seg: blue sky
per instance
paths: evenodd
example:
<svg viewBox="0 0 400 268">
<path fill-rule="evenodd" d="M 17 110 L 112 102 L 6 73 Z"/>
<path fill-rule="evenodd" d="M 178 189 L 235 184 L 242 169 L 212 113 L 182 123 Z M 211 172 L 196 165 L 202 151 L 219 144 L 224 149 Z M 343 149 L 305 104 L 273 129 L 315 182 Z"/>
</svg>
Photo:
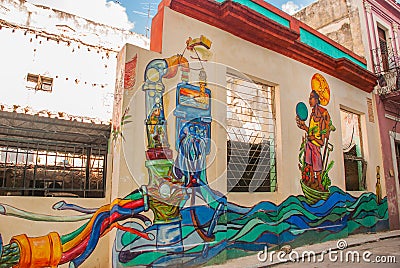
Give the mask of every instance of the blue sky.
<svg viewBox="0 0 400 268">
<path fill-rule="evenodd" d="M 135 24 L 134 30 L 132 31 L 145 35 L 146 33 L 146 26 L 151 27 L 151 18 L 156 14 L 158 5 L 160 2 L 160 0 L 118 0 L 119 3 L 126 8 L 126 12 L 128 16 L 129 20 Z M 150 5 L 150 18 L 147 23 L 147 21 L 149 5 Z"/>
<path fill-rule="evenodd" d="M 123 29 L 131 30 L 131 31 L 146 35 L 146 26 L 151 27 L 151 18 L 156 14 L 158 5 L 161 0 L 26 0 L 31 3 L 43 5 L 76 15 L 101 23 Z M 271 4 L 281 9 L 290 14 L 316 1 L 317 0 L 266 0 Z M 148 11 L 150 5 L 150 18 L 147 17 Z"/>
<path fill-rule="evenodd" d="M 116 1 L 113 1 L 119 3 L 126 8 L 126 10 L 129 20 L 135 24 L 134 31 L 141 34 L 145 34 L 146 25 L 147 21 L 147 13 L 150 2 L 150 8 L 155 9 L 150 11 L 150 15 L 153 16 L 156 12 L 158 4 L 161 0 L 120 0 Z M 286 11 L 299 9 L 312 3 L 316 1 L 314 0 L 268 0 L 269 3 L 281 9 L 284 4 L 286 8 L 285 12 Z M 149 27 L 151 26 L 151 22 L 149 19 Z M 139 14 L 144 13 L 146 14 Z"/>
</svg>

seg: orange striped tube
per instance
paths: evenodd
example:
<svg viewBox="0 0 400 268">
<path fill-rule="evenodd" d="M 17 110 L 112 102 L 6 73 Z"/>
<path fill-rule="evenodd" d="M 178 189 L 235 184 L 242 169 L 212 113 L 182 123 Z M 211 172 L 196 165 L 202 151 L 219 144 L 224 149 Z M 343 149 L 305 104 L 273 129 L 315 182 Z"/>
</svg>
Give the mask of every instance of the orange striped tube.
<svg viewBox="0 0 400 268">
<path fill-rule="evenodd" d="M 28 237 L 24 234 L 12 237 L 10 243 L 17 243 L 19 247 L 20 251 L 20 260 L 18 264 L 13 267 L 16 268 L 30 268 L 47 267 L 56 268 L 61 260 L 62 252 L 61 241 L 59 236 L 57 232 L 52 232 L 45 236 L 37 237 L 32 238 Z"/>
</svg>

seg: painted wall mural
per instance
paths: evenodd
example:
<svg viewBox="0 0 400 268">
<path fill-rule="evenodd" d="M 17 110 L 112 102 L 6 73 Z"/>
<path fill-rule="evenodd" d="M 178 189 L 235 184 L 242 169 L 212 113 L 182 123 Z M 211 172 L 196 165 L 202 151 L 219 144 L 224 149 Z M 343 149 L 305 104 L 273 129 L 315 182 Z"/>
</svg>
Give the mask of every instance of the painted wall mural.
<svg viewBox="0 0 400 268">
<path fill-rule="evenodd" d="M 328 110 L 322 106 L 328 105 L 330 98 L 330 89 L 328 84 L 322 75 L 317 73 L 311 78 L 311 86 L 312 90 L 309 97 L 309 104 L 312 109 L 309 121 L 309 127 L 305 123 L 309 114 L 306 106 L 303 102 L 299 102 L 296 107 L 296 122 L 298 127 L 306 132 L 301 144 L 299 158 L 299 168 L 302 174 L 301 185 L 305 196 L 310 203 L 315 203 L 321 199 L 326 200 L 330 194 L 329 189 L 331 182 L 328 174 L 334 165 L 334 161 L 329 161 L 329 154 L 333 150 L 333 146 L 329 141 L 330 132 L 335 131 Z"/>
<path fill-rule="evenodd" d="M 299 155 L 300 182 L 305 195 L 291 196 L 278 205 L 264 200 L 250 208 L 228 201 L 227 196 L 211 188 L 208 183 L 206 164 L 206 157 L 210 152 L 212 114 L 211 99 L 213 93 L 207 82 L 206 69 L 192 70 L 183 53 L 167 58 L 151 60 L 146 67 L 142 89 L 145 94 L 145 127 L 147 136 L 146 165 L 149 182 L 127 195 L 99 208 L 86 208 L 61 201 L 52 206 L 56 210 L 72 210 L 80 214 L 73 216 L 60 216 L 36 214 L 0 203 L 0 214 L 32 221 L 59 222 L 86 221 L 81 227 L 71 233 L 63 235 L 54 232 L 42 237 L 29 237 L 24 234 L 14 236 L 9 243 L 4 245 L 0 235 L 0 267 L 56 267 L 67 262 L 72 267 L 80 267 L 95 250 L 99 240 L 113 228 L 117 229 L 112 252 L 113 267 L 154 266 L 197 266 L 222 262 L 229 258 L 237 257 L 263 250 L 266 245 L 272 249 L 287 243 L 295 246 L 341 238 L 353 233 L 388 229 L 388 214 L 386 198 L 368 191 L 357 198 L 332 185 L 328 174 L 335 164 L 329 157 L 333 147 L 328 138 L 336 131 L 328 111 L 324 106 L 328 105 L 330 98 L 330 89 L 323 75 L 316 74 L 312 77 L 309 101 L 311 112 L 308 125 L 308 107 L 301 101 L 296 107 L 296 123 L 305 133 L 304 137 L 299 137 L 301 144 Z M 175 159 L 169 142 L 164 106 L 165 79 L 170 79 L 176 76 L 179 70 L 181 80 L 176 86 L 176 106 L 174 112 L 176 122 L 175 137 L 175 149 L 178 155 Z M 211 50 L 211 42 L 206 36 L 187 40 L 185 50 L 196 52 L 202 67 L 201 50 Z M 189 83 L 189 71 L 197 72 L 199 82 Z M 142 213 L 150 210 L 154 215 L 153 221 Z"/>
</svg>

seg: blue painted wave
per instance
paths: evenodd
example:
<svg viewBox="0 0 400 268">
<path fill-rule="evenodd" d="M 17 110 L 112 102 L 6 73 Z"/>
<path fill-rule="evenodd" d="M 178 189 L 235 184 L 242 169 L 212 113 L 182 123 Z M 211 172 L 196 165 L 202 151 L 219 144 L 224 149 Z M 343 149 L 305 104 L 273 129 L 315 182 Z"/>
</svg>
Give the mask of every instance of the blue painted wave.
<svg viewBox="0 0 400 268">
<path fill-rule="evenodd" d="M 388 220 L 387 199 L 385 198 L 378 204 L 374 193 L 365 193 L 356 198 L 336 187 L 331 187 L 331 194 L 326 201 L 322 200 L 313 205 L 308 204 L 304 196 L 291 196 L 278 205 L 268 201 L 261 202 L 250 208 L 231 203 L 227 203 L 224 214 L 220 217 L 214 231 L 215 240 L 207 244 L 200 237 L 193 226 L 190 210 L 194 210 L 199 220 L 201 228 L 207 231 L 214 213 L 214 208 L 206 206 L 199 206 L 182 209 L 181 233 L 177 235 L 182 247 L 176 251 L 176 242 L 160 246 L 157 236 L 163 228 L 168 230 L 168 225 L 153 225 L 143 231 L 151 233 L 157 238 L 151 241 L 121 231 L 117 232 L 114 255 L 119 256 L 123 255 L 131 257 L 114 263 L 114 267 L 165 265 L 173 265 L 194 266 L 203 264 L 223 261 L 225 257 L 219 254 L 225 250 L 230 251 L 229 257 L 236 257 L 245 252 L 262 250 L 266 244 L 271 248 L 290 243 L 293 246 L 335 239 L 357 232 L 377 231 L 388 229 Z M 134 227 L 138 229 L 137 222 Z"/>
</svg>

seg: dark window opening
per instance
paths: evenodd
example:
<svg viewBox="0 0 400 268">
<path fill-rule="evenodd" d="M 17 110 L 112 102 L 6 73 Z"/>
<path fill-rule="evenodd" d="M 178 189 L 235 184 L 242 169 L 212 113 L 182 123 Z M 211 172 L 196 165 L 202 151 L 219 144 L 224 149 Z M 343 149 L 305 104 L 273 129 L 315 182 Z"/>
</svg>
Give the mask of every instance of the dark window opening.
<svg viewBox="0 0 400 268">
<path fill-rule="evenodd" d="M 345 170 L 346 186 L 346 190 L 351 191 L 357 191 L 366 189 L 366 170 L 367 164 L 365 160 L 361 157 L 357 157 L 356 151 L 356 147 L 354 147 L 349 151 L 344 153 L 344 164 Z M 361 181 L 360 178 L 360 173 L 361 175 Z"/>
<path fill-rule="evenodd" d="M 360 120 L 360 115 L 355 113 L 344 110 L 341 110 L 340 113 L 341 117 L 342 137 L 342 146 L 344 161 L 345 180 L 346 190 L 349 191 L 362 191 L 366 190 L 366 177 L 367 163 L 363 157 L 362 140 Z"/>
<path fill-rule="evenodd" d="M 380 53 L 381 55 L 383 67 L 383 71 L 388 71 L 389 69 L 389 57 L 387 40 L 386 35 L 386 31 L 383 29 L 379 27 L 378 28 L 378 33 Z"/>
<path fill-rule="evenodd" d="M 275 178 L 275 174 L 271 170 L 271 164 L 273 160 L 270 155 L 270 144 L 267 142 L 260 144 L 252 144 L 235 141 L 228 141 L 227 146 L 228 152 L 227 156 L 228 156 L 227 162 L 229 163 L 230 167 L 227 172 L 228 179 L 228 189 L 233 192 L 269 192 L 274 191 L 273 186 L 275 182 L 271 181 Z"/>
<path fill-rule="evenodd" d="M 228 75 L 227 80 L 227 130 L 228 134 L 227 147 L 227 179 L 228 191 L 235 192 L 272 192 L 276 190 L 275 146 L 275 128 L 274 91 L 273 87 L 243 79 L 236 76 Z"/>
</svg>

